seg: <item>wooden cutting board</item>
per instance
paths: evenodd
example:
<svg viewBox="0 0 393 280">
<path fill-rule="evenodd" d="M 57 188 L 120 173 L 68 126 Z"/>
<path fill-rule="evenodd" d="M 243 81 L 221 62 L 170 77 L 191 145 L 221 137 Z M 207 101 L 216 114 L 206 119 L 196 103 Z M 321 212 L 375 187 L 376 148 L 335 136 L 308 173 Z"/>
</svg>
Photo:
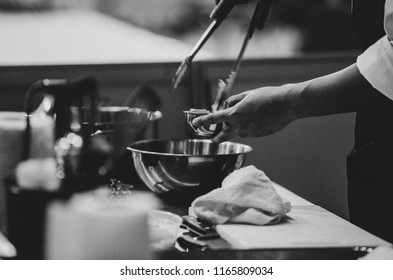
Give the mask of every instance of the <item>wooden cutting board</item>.
<svg viewBox="0 0 393 280">
<path fill-rule="evenodd" d="M 264 226 L 256 226 L 240 224 L 224 225 L 217 226 L 217 232 L 237 249 L 270 248 L 306 248 L 317 247 L 324 248 L 329 247 L 374 246 L 381 245 L 389 243 L 365 231 L 343 219 L 320 207 L 315 205 L 295 205 L 289 214 L 287 219 L 280 224 Z"/>
</svg>

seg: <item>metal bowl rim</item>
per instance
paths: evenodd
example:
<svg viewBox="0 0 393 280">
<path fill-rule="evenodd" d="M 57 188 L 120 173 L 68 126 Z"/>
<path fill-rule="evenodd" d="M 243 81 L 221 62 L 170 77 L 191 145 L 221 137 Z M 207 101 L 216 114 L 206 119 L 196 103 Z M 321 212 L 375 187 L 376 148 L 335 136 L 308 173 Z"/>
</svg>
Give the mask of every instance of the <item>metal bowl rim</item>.
<svg viewBox="0 0 393 280">
<path fill-rule="evenodd" d="M 227 141 L 216 145 L 220 145 L 225 143 L 242 146 L 245 148 L 245 151 L 236 153 L 222 154 L 210 154 L 212 155 L 206 154 L 199 155 L 187 154 L 178 154 L 170 153 L 156 152 L 137 149 L 132 147 L 133 146 L 140 144 L 154 142 L 172 142 L 170 141 L 177 142 L 197 142 L 214 143 L 210 140 L 206 139 L 148 139 L 146 140 L 142 140 L 134 142 L 127 147 L 127 150 L 134 152 L 142 153 L 146 154 L 163 156 L 182 157 L 210 157 L 214 156 L 215 157 L 220 156 L 218 157 L 246 154 L 253 150 L 251 146 L 245 144 Z"/>
</svg>

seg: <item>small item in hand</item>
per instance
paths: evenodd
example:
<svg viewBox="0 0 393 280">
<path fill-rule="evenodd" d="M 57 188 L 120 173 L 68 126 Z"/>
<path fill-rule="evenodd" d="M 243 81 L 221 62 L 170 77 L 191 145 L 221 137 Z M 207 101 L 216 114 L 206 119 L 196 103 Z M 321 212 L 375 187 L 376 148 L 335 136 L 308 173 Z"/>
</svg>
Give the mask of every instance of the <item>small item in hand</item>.
<svg viewBox="0 0 393 280">
<path fill-rule="evenodd" d="M 196 109 L 192 108 L 187 111 L 183 111 L 183 113 L 188 114 L 191 116 L 195 117 L 194 118 L 202 115 L 206 115 L 210 113 L 210 111 L 205 109 Z"/>
<path fill-rule="evenodd" d="M 290 202 L 285 200 L 278 195 L 274 188 L 272 183 L 265 173 L 252 166 L 247 166 L 231 173 L 222 181 L 222 187 L 214 190 L 194 200 L 191 207 L 194 212 L 199 219 L 213 224 L 236 223 L 243 223 L 259 225 L 274 224 L 281 222 L 282 220 L 290 210 L 291 206 Z"/>
<path fill-rule="evenodd" d="M 183 111 L 185 117 L 189 128 L 192 133 L 196 136 L 204 138 L 209 138 L 213 137 L 221 130 L 222 126 L 222 124 L 215 125 L 201 126 L 198 127 L 192 124 L 193 120 L 198 117 L 204 115 L 211 113 L 209 110 L 203 109 L 191 109 L 187 111 Z"/>
</svg>

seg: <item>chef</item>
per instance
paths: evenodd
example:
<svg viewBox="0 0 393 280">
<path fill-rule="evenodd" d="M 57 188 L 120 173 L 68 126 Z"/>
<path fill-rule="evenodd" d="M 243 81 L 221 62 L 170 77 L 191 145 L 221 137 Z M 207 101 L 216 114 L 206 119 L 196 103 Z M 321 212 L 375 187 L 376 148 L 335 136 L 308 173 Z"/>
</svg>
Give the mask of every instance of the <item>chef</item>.
<svg viewBox="0 0 393 280">
<path fill-rule="evenodd" d="M 393 243 L 393 228 L 391 224 L 391 215 L 393 211 L 393 48 L 393 0 L 353 0 L 353 29 L 364 41 L 364 52 L 358 56 L 356 63 L 334 73 L 303 82 L 273 87 L 263 87 L 248 91 L 229 97 L 227 109 L 196 118 L 192 123 L 197 126 L 224 122 L 229 125 L 212 140 L 216 142 L 226 141 L 237 135 L 244 137 L 270 135 L 282 129 L 295 120 L 308 117 L 350 112 L 357 112 L 354 147 L 347 157 L 347 167 L 349 210 L 351 222 L 372 233 L 388 241 Z"/>
</svg>

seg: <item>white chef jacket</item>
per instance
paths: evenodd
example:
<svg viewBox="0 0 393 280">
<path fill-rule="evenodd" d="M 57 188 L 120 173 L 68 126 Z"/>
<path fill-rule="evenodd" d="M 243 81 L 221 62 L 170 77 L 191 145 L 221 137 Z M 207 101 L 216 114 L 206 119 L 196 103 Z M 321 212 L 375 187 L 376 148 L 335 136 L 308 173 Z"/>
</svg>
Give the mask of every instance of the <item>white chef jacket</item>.
<svg viewBox="0 0 393 280">
<path fill-rule="evenodd" d="M 374 44 L 368 48 L 365 52 L 358 56 L 357 61 L 357 66 L 361 73 L 373 87 L 389 98 L 393 100 L 393 0 L 385 0 L 384 27 L 386 35 L 381 38 Z"/>
</svg>

